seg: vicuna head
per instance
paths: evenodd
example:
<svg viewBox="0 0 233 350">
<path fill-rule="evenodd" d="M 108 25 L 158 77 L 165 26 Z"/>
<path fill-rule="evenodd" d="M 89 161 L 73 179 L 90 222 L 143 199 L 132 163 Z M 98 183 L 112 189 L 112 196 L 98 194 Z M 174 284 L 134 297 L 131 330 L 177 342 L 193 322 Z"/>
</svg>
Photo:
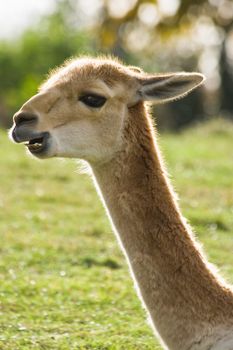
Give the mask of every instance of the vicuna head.
<svg viewBox="0 0 233 350">
<path fill-rule="evenodd" d="M 202 83 L 203 75 L 196 73 L 145 74 L 135 67 L 127 67 L 114 60 L 109 59 L 81 58 L 69 62 L 54 72 L 51 76 L 41 87 L 38 93 L 26 102 L 14 117 L 14 124 L 11 130 L 11 134 L 14 141 L 19 143 L 24 142 L 31 154 L 39 158 L 62 157 L 82 158 L 90 162 L 103 162 L 112 158 L 117 151 L 124 147 L 123 132 L 129 114 L 129 110 L 146 101 L 152 101 L 156 103 L 168 102 L 182 97 Z"/>
</svg>

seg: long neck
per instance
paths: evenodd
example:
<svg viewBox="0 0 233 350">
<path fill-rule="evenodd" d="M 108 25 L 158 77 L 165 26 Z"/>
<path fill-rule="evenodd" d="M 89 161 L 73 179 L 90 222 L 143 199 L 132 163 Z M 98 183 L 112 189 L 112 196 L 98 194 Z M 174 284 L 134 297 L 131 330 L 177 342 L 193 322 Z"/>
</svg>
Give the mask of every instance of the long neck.
<svg viewBox="0 0 233 350">
<path fill-rule="evenodd" d="M 229 302 L 233 306 L 231 292 L 219 282 L 215 276 L 211 273 L 191 234 L 187 225 L 181 215 L 162 164 L 150 120 L 142 104 L 130 110 L 128 124 L 125 128 L 124 136 L 125 140 L 124 151 L 120 152 L 116 158 L 110 162 L 98 167 L 93 166 L 93 172 L 103 197 L 104 201 L 129 263 L 133 275 L 138 285 L 141 296 L 148 310 L 156 329 L 170 349 L 188 349 L 190 345 L 203 331 L 210 320 L 217 325 L 229 312 Z"/>
</svg>

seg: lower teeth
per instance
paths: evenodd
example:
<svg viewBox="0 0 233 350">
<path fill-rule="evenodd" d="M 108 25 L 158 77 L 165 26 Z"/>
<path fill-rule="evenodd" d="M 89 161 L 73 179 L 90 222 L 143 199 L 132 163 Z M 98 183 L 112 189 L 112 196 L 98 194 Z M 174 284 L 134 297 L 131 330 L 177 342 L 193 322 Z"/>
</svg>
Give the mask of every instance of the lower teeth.
<svg viewBox="0 0 233 350">
<path fill-rule="evenodd" d="M 29 148 L 33 149 L 37 149 L 41 148 L 42 144 L 38 143 L 34 143 L 36 144 L 30 144 L 26 145 L 30 147 Z"/>
</svg>

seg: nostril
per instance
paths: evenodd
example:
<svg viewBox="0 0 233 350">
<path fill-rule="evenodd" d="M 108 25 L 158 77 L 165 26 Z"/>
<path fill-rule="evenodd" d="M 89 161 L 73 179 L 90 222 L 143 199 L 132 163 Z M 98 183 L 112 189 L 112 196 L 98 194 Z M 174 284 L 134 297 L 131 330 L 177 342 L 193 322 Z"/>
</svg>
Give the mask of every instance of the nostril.
<svg viewBox="0 0 233 350">
<path fill-rule="evenodd" d="M 21 112 L 14 117 L 14 121 L 17 126 L 22 124 L 24 123 L 28 123 L 37 121 L 38 118 L 37 115 L 31 113 Z"/>
</svg>

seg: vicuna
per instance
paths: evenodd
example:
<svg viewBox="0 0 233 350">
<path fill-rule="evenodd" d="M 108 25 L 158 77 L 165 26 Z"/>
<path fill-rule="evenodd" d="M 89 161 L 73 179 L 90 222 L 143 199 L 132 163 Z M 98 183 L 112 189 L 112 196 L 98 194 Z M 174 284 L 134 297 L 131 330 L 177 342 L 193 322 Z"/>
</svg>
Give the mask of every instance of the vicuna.
<svg viewBox="0 0 233 350">
<path fill-rule="evenodd" d="M 203 82 L 203 75 L 196 73 L 147 74 L 134 67 L 127 67 L 115 60 L 104 58 L 81 58 L 69 62 L 54 72 L 48 80 L 41 86 L 39 93 L 26 102 L 15 116 L 11 133 L 15 142 L 24 142 L 31 153 L 38 158 L 61 157 L 82 158 L 90 164 L 97 189 L 105 205 L 115 232 L 118 237 L 137 285 L 140 296 L 151 318 L 154 328 L 160 337 L 165 349 L 176 350 L 233 350 L 233 291 L 211 269 L 202 254 L 185 220 L 182 216 L 162 162 L 150 116 L 145 101 L 162 102 L 171 101 L 184 96 Z"/>
</svg>

